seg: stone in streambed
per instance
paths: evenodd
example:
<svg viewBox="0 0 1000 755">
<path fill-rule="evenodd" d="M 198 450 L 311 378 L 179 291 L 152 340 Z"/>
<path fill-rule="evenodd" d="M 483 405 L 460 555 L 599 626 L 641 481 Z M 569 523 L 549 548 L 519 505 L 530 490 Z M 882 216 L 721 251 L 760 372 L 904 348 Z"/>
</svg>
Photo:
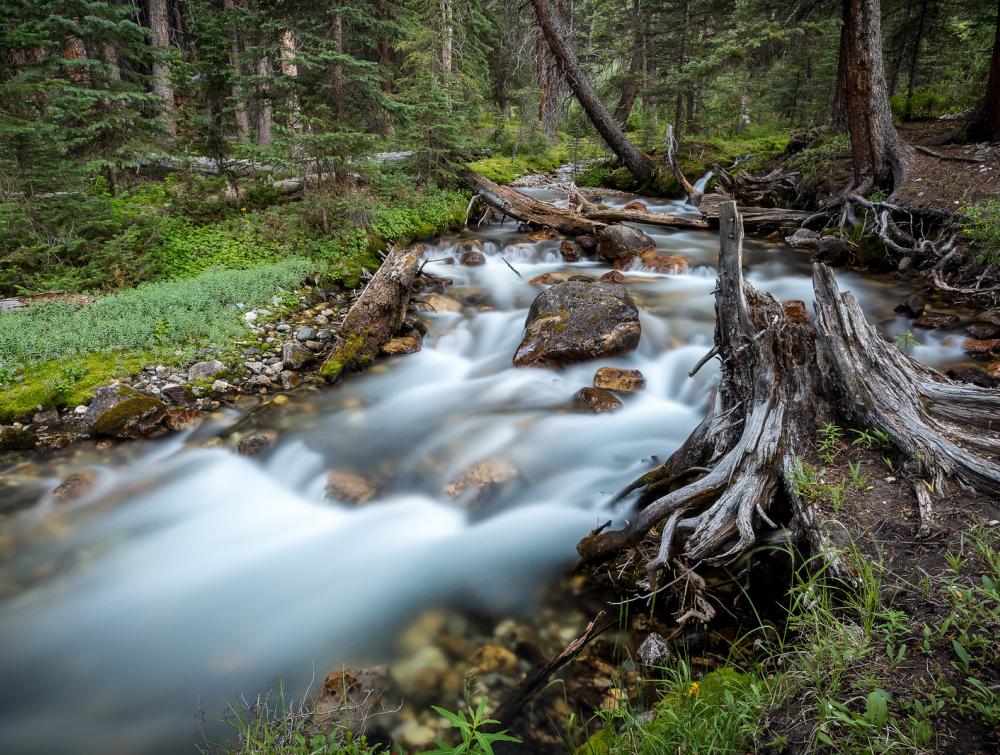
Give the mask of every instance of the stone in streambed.
<svg viewBox="0 0 1000 755">
<path fill-rule="evenodd" d="M 580 247 L 573 241 L 565 240 L 560 245 L 560 253 L 564 261 L 569 262 L 575 262 L 580 260 L 581 256 Z"/>
<path fill-rule="evenodd" d="M 325 490 L 325 498 L 352 504 L 367 503 L 375 497 L 376 489 L 368 479 L 354 472 L 347 470 L 331 470 L 327 475 Z"/>
<path fill-rule="evenodd" d="M 388 669 L 385 665 L 366 668 L 348 667 L 339 669 L 329 674 L 312 706 L 311 723 L 318 730 L 344 730 L 362 734 L 370 718 L 381 710 L 395 708 L 394 704 L 384 699 L 390 686 Z"/>
<path fill-rule="evenodd" d="M 962 349 L 969 354 L 982 356 L 1000 349 L 1000 339 L 978 339 L 970 337 L 963 339 L 961 345 Z"/>
<path fill-rule="evenodd" d="M 956 315 L 943 313 L 931 312 L 925 312 L 912 322 L 914 326 L 926 329 L 950 328 L 955 326 L 960 322 L 960 318 Z"/>
<path fill-rule="evenodd" d="M 596 237 L 589 235 L 579 235 L 574 237 L 574 240 L 585 253 L 592 253 L 596 251 L 598 243 Z"/>
<path fill-rule="evenodd" d="M 910 296 L 903 302 L 894 307 L 894 311 L 909 315 L 914 318 L 918 318 L 922 316 L 926 308 L 923 298 L 915 294 Z"/>
<path fill-rule="evenodd" d="M 237 450 L 240 455 L 247 456 L 253 456 L 270 449 L 276 443 L 278 436 L 277 431 L 270 429 L 266 429 L 249 434 L 238 442 Z"/>
<path fill-rule="evenodd" d="M 38 440 L 35 432 L 23 427 L 5 427 L 0 430 L 0 452 L 5 451 L 12 451 L 33 450 L 37 445 Z"/>
<path fill-rule="evenodd" d="M 805 228 L 801 228 L 785 238 L 786 244 L 794 248 L 814 248 L 818 246 L 820 242 L 819 234 L 814 231 Z"/>
<path fill-rule="evenodd" d="M 524 337 L 513 358 L 514 366 L 560 366 L 571 363 L 621 354 L 634 350 L 638 345 L 641 333 L 638 310 L 624 286 L 612 283 L 567 281 L 553 286 L 539 294 L 531 305 L 525 325 Z"/>
<path fill-rule="evenodd" d="M 312 351 L 294 341 L 290 341 L 284 344 L 282 351 L 282 364 L 287 368 L 293 370 L 298 370 L 315 360 L 316 354 Z"/>
<path fill-rule="evenodd" d="M 189 381 L 203 381 L 213 378 L 225 369 L 225 365 L 219 360 L 209 360 L 207 361 L 197 362 L 189 367 L 187 372 Z"/>
<path fill-rule="evenodd" d="M 461 253 L 460 264 L 467 266 L 480 266 L 486 264 L 486 257 L 482 252 L 472 250 Z"/>
<path fill-rule="evenodd" d="M 70 475 L 58 486 L 51 492 L 51 496 L 57 503 L 68 503 L 83 496 L 92 490 L 97 481 L 97 477 L 92 470 L 81 470 Z"/>
<path fill-rule="evenodd" d="M 117 386 L 106 386 L 97 390 L 94 400 L 83 420 L 93 435 L 130 439 L 148 436 L 158 430 L 166 418 L 166 404 L 161 400 L 127 390 Z"/>
<path fill-rule="evenodd" d="M 596 371 L 593 381 L 593 386 L 600 389 L 622 393 L 635 393 L 643 390 L 647 384 L 643 375 L 639 370 L 629 369 L 621 369 L 610 367 L 601 367 Z"/>
<path fill-rule="evenodd" d="M 1000 337 L 1000 325 L 995 325 L 991 323 L 977 323 L 969 324 L 965 329 L 968 334 L 974 338 L 983 340 L 994 339 Z"/>
<path fill-rule="evenodd" d="M 600 276 L 599 280 L 603 282 L 622 283 L 627 281 L 626 277 L 620 272 L 616 270 L 612 270 Z"/>
<path fill-rule="evenodd" d="M 546 227 L 528 234 L 528 238 L 534 241 L 552 240 L 560 237 L 559 232 L 551 228 Z"/>
<path fill-rule="evenodd" d="M 501 457 L 492 457 L 475 464 L 468 468 L 455 480 L 444 487 L 444 491 L 450 498 L 454 499 L 471 494 L 472 502 L 478 502 L 499 487 L 516 479 L 520 474 L 517 468 L 507 460 Z"/>
<path fill-rule="evenodd" d="M 412 354 L 420 351 L 422 347 L 422 343 L 421 338 L 417 335 L 407 335 L 394 338 L 390 340 L 383 345 L 381 350 L 382 354 L 389 356 Z"/>
<path fill-rule="evenodd" d="M 817 262 L 821 262 L 833 266 L 842 266 L 848 264 L 850 257 L 850 250 L 845 240 L 832 236 L 828 236 L 821 239 L 816 250 L 812 256 L 812 261 Z"/>
<path fill-rule="evenodd" d="M 689 264 L 687 260 L 684 256 L 677 254 L 660 253 L 654 250 L 641 253 L 640 258 L 643 269 L 665 274 L 682 274 L 687 272 L 689 268 Z"/>
<path fill-rule="evenodd" d="M 636 200 L 634 200 L 624 205 L 623 210 L 631 210 L 645 212 L 649 211 L 647 206 L 643 202 Z"/>
<path fill-rule="evenodd" d="M 450 297 L 436 293 L 430 293 L 424 299 L 424 303 L 430 311 L 440 313 L 456 313 L 461 311 L 462 307 L 460 302 Z"/>
<path fill-rule="evenodd" d="M 599 230 L 597 236 L 598 241 L 597 252 L 601 258 L 616 267 L 625 267 L 636 257 L 646 252 L 655 250 L 655 241 L 645 233 L 639 230 L 623 224 L 611 224 Z"/>
<path fill-rule="evenodd" d="M 595 413 L 610 413 L 621 409 L 623 405 L 621 401 L 609 391 L 601 388 L 586 387 L 579 390 L 574 396 L 574 407 L 579 410 Z"/>
</svg>

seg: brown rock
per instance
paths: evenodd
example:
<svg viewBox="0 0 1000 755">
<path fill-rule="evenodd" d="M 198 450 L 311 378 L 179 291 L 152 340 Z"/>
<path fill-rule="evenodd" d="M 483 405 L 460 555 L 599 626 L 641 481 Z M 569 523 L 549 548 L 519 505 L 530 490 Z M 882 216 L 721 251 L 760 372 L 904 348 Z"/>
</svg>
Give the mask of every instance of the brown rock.
<svg viewBox="0 0 1000 755">
<path fill-rule="evenodd" d="M 979 321 L 1000 326 L 1000 309 L 994 309 L 992 310 L 984 311 L 979 314 L 976 319 Z"/>
<path fill-rule="evenodd" d="M 1000 348 L 1000 339 L 977 339 L 972 337 L 963 339 L 961 346 L 965 352 L 975 355 L 985 355 Z"/>
<path fill-rule="evenodd" d="M 258 454 L 271 448 L 277 440 L 278 436 L 277 431 L 270 429 L 265 429 L 249 434 L 240 440 L 237 447 L 238 453 L 245 456 L 253 456 Z"/>
<path fill-rule="evenodd" d="M 593 382 L 595 388 L 622 393 L 634 393 L 645 389 L 646 381 L 642 373 L 638 370 L 629 370 L 610 367 L 601 367 L 596 371 Z"/>
<path fill-rule="evenodd" d="M 166 417 L 166 405 L 161 400 L 137 393 L 130 394 L 120 393 L 121 400 L 98 415 L 89 429 L 93 435 L 130 439 L 144 437 L 160 431 Z"/>
<path fill-rule="evenodd" d="M 644 212 L 649 212 L 648 208 L 642 201 L 634 200 L 624 205 L 623 210 L 632 210 Z"/>
<path fill-rule="evenodd" d="M 408 335 L 391 339 L 383 345 L 381 350 L 384 355 L 392 356 L 410 354 L 415 353 L 420 351 L 422 347 L 422 342 L 419 336 L 415 335 Z"/>
<path fill-rule="evenodd" d="M 580 235 L 573 238 L 584 252 L 590 253 L 595 251 L 598 243 L 596 237 L 589 235 Z"/>
<path fill-rule="evenodd" d="M 491 457 L 469 467 L 454 481 L 445 486 L 444 491 L 448 496 L 454 499 L 469 493 L 475 503 L 499 487 L 517 478 L 520 474 L 516 467 L 507 460 L 501 457 Z"/>
<path fill-rule="evenodd" d="M 33 431 L 23 427 L 5 427 L 0 429 L 0 452 L 5 451 L 13 451 L 32 450 L 38 445 L 38 439 L 36 433 Z"/>
<path fill-rule="evenodd" d="M 604 282 L 621 283 L 625 282 L 626 278 L 620 271 L 612 270 L 602 275 L 599 280 Z"/>
<path fill-rule="evenodd" d="M 613 224 L 600 229 L 597 236 L 598 240 L 597 252 L 601 258 L 618 268 L 626 266 L 636 257 L 645 252 L 655 250 L 655 241 L 645 233 L 637 229 L 621 224 Z"/>
<path fill-rule="evenodd" d="M 645 252 L 640 255 L 643 268 L 657 272 L 667 274 L 682 274 L 688 271 L 689 265 L 688 261 L 684 256 L 677 254 L 660 253 L 654 250 Z"/>
<path fill-rule="evenodd" d="M 352 471 L 335 469 L 328 472 L 325 493 L 326 498 L 353 504 L 359 504 L 366 503 L 374 498 L 377 492 L 375 488 L 368 479 Z"/>
<path fill-rule="evenodd" d="M 474 672 L 479 674 L 496 673 L 504 673 L 516 670 L 518 663 L 517 656 L 508 649 L 500 645 L 488 644 L 480 648 L 472 658 L 472 667 Z"/>
<path fill-rule="evenodd" d="M 97 475 L 90 469 L 78 471 L 70 475 L 58 486 L 51 493 L 52 498 L 59 503 L 67 503 L 77 499 L 88 493 L 97 482 Z"/>
<path fill-rule="evenodd" d="M 791 321 L 802 324 L 808 324 L 810 320 L 809 314 L 804 301 L 800 300 L 789 300 L 782 303 L 785 314 Z"/>
<path fill-rule="evenodd" d="M 924 312 L 922 315 L 913 321 L 913 326 L 927 329 L 948 328 L 953 327 L 959 323 L 960 319 L 957 315 L 931 312 Z"/>
<path fill-rule="evenodd" d="M 555 230 L 551 228 L 544 228 L 528 234 L 528 238 L 535 241 L 541 241 L 555 239 L 560 237 L 560 234 Z"/>
<path fill-rule="evenodd" d="M 486 257 L 482 252 L 476 251 L 467 251 L 461 254 L 460 260 L 461 264 L 467 266 L 480 266 L 486 264 Z"/>
<path fill-rule="evenodd" d="M 974 338 L 983 340 L 986 339 L 994 339 L 1000 336 L 1000 326 L 989 323 L 975 323 L 969 325 L 965 328 L 966 332 Z"/>
<path fill-rule="evenodd" d="M 313 704 L 311 723 L 315 728 L 324 731 L 332 730 L 350 731 L 358 735 L 362 735 L 370 718 L 382 710 L 395 707 L 384 699 L 390 685 L 388 670 L 384 665 L 368 668 L 346 667 L 329 674 Z"/>
<path fill-rule="evenodd" d="M 540 293 L 531 305 L 526 322 L 524 337 L 513 358 L 514 366 L 556 366 L 629 352 L 637 348 L 641 332 L 637 308 L 625 288 L 621 285 L 601 282 L 588 283 L 569 281 L 551 287 Z"/>
<path fill-rule="evenodd" d="M 926 309 L 926 305 L 922 297 L 915 294 L 910 296 L 903 302 L 894 307 L 894 311 L 903 313 L 916 318 L 920 317 Z"/>
<path fill-rule="evenodd" d="M 187 408 L 175 408 L 168 411 L 166 420 L 166 424 L 169 429 L 173 431 L 181 431 L 193 429 L 200 425 L 203 420 L 203 413 L 197 409 Z"/>
<path fill-rule="evenodd" d="M 560 244 L 560 253 L 565 262 L 574 262 L 579 261 L 581 256 L 580 252 L 580 248 L 574 241 L 566 240 Z"/>
<path fill-rule="evenodd" d="M 611 413 L 623 407 L 622 401 L 608 391 L 602 388 L 585 387 L 579 390 L 573 397 L 575 409 L 597 413 Z"/>
<path fill-rule="evenodd" d="M 431 293 L 424 297 L 425 305 L 432 311 L 440 313 L 451 312 L 460 312 L 462 307 L 461 303 L 450 297 L 435 293 Z"/>
</svg>

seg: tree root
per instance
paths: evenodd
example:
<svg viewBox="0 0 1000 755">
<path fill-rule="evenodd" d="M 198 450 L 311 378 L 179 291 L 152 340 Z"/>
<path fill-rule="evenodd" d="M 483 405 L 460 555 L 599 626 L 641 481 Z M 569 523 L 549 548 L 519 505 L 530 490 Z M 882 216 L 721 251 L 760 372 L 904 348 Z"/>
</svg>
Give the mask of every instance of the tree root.
<svg viewBox="0 0 1000 755">
<path fill-rule="evenodd" d="M 654 589 L 661 571 L 731 565 L 755 547 L 785 532 L 770 516 L 775 500 L 788 501 L 791 512 L 787 526 L 807 542 L 833 576 L 849 582 L 854 577 L 841 561 L 833 534 L 814 504 L 800 497 L 794 481 L 796 468 L 814 448 L 817 427 L 826 420 L 839 419 L 885 431 L 898 449 L 910 457 L 924 480 L 917 492 L 923 537 L 932 532 L 933 499 L 956 486 L 1000 496 L 1000 391 L 957 384 L 915 361 L 884 340 L 866 320 L 853 293 L 839 291 L 833 272 L 822 264 L 813 267 L 817 311 L 815 326 L 790 321 L 779 302 L 744 281 L 742 269 L 742 221 L 733 201 L 720 204 L 721 247 L 716 302 L 716 346 L 722 365 L 718 406 L 666 462 L 636 480 L 616 497 L 634 502 L 637 510 L 621 529 L 599 528 L 582 540 L 577 549 L 585 559 L 601 560 L 636 546 L 659 527 L 661 540 L 655 555 L 645 555 L 648 574 Z M 681 616 L 689 621 L 709 615 L 700 602 Z"/>
</svg>

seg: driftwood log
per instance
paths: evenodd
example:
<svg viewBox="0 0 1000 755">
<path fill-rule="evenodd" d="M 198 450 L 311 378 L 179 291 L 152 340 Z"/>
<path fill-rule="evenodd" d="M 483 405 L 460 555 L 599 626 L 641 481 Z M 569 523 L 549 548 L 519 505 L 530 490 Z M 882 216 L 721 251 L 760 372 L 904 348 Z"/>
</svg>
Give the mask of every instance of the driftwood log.
<svg viewBox="0 0 1000 755">
<path fill-rule="evenodd" d="M 320 369 L 321 375 L 329 382 L 336 382 L 345 371 L 361 369 L 378 356 L 382 348 L 401 328 L 406 316 L 411 292 L 418 274 L 424 249 L 422 243 L 402 248 L 392 247 L 378 270 L 368 283 L 347 314 L 333 349 Z"/>
<path fill-rule="evenodd" d="M 622 222 L 634 222 L 667 227 L 709 229 L 708 222 L 700 218 L 680 216 L 664 213 L 655 213 L 641 210 L 629 209 L 618 209 L 594 204 L 587 200 L 575 184 L 571 183 L 563 187 L 566 192 L 571 210 L 579 213 L 589 219 L 607 223 Z"/>
<path fill-rule="evenodd" d="M 719 205 L 721 246 L 716 301 L 715 348 L 709 353 L 721 359 L 721 380 L 717 407 L 666 462 L 638 479 L 618 496 L 634 502 L 637 510 L 620 530 L 597 529 L 580 542 L 578 550 L 585 559 L 606 559 L 635 546 L 656 530 L 661 544 L 646 566 L 653 586 L 665 568 L 686 572 L 689 584 L 700 567 L 730 564 L 767 539 L 776 526 L 770 512 L 778 496 L 788 502 L 792 520 L 788 524 L 826 561 L 832 574 L 850 582 L 852 575 L 838 562 L 834 536 L 809 502 L 798 496 L 793 480 L 798 462 L 814 450 L 818 426 L 829 420 L 885 430 L 896 447 L 909 456 L 920 477 L 915 486 L 922 517 L 929 515 L 934 499 L 958 485 L 992 495 L 1000 494 L 1000 435 L 1000 391 L 955 383 L 913 360 L 885 340 L 865 318 L 853 294 L 839 291 L 832 270 L 820 264 L 813 267 L 816 315 L 815 325 L 790 320 L 779 301 L 745 282 L 742 270 L 743 222 L 733 201 Z M 696 609 L 687 618 L 706 618 Z"/>
</svg>

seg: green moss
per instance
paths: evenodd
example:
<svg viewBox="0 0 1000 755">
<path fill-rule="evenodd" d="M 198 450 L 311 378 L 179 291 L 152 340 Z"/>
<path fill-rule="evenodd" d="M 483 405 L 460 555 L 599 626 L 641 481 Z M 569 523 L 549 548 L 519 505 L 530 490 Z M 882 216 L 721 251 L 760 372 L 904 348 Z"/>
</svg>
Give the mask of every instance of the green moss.
<svg viewBox="0 0 1000 755">
<path fill-rule="evenodd" d="M 362 348 L 365 342 L 365 337 L 361 334 L 355 333 L 348 337 L 343 345 L 333 351 L 325 361 L 320 370 L 320 375 L 328 382 L 334 382 L 339 379 L 343 372 L 347 369 L 359 366 L 371 358 L 358 360 L 358 353 Z"/>
<path fill-rule="evenodd" d="M 22 428 L 7 427 L 0 429 L 0 451 L 7 451 L 30 450 L 36 446 L 37 442 L 36 436 L 29 429 Z"/>
<path fill-rule="evenodd" d="M 92 433 L 99 435 L 115 436 L 120 434 L 131 420 L 151 418 L 165 409 L 162 401 L 145 395 L 133 395 L 117 405 L 101 414 L 92 426 Z"/>
<path fill-rule="evenodd" d="M 156 361 L 156 354 L 148 351 L 104 352 L 81 357 L 47 361 L 27 369 L 21 379 L 0 392 L 0 421 L 12 421 L 29 417 L 40 408 L 45 409 L 79 405 L 89 402 L 96 387 L 107 384 L 114 379 L 122 379 L 141 370 L 143 366 Z"/>
</svg>

